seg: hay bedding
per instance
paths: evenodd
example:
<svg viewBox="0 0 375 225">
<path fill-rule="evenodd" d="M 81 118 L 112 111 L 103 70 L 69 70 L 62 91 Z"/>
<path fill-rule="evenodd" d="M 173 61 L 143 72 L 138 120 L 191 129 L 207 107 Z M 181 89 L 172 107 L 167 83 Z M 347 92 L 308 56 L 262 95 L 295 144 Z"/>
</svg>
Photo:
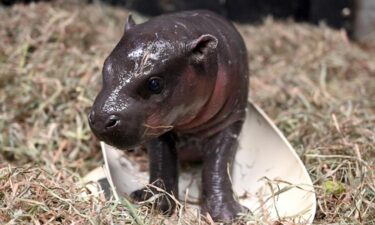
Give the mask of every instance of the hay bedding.
<svg viewBox="0 0 375 225">
<path fill-rule="evenodd" d="M 125 224 L 133 221 L 133 217 L 154 224 L 163 222 L 163 217 L 155 215 L 143 206 L 135 208 L 126 202 L 118 203 L 104 201 L 103 196 L 93 196 L 87 191 L 88 196 L 83 197 L 78 194 L 86 190 L 79 184 L 80 176 L 102 163 L 97 139 L 92 136 L 85 118 L 93 99 L 100 88 L 102 62 L 121 36 L 126 13 L 122 10 L 98 5 L 85 5 L 77 1 L 57 1 L 51 4 L 43 3 L 0 8 L 0 224 L 41 224 L 50 222 L 56 224 L 110 224 L 115 223 Z M 249 50 L 251 74 L 251 95 L 265 110 L 284 132 L 304 161 L 315 183 L 318 196 L 317 224 L 335 223 L 340 224 L 375 224 L 375 48 L 371 46 L 360 46 L 349 41 L 344 32 L 292 22 L 277 22 L 268 19 L 260 26 L 238 26 L 244 37 Z M 172 218 L 185 224 L 196 224 L 197 217 L 182 212 L 181 218 L 176 216 Z M 247 217 L 252 222 L 257 218 Z M 259 220 L 259 224 L 268 224 Z"/>
</svg>

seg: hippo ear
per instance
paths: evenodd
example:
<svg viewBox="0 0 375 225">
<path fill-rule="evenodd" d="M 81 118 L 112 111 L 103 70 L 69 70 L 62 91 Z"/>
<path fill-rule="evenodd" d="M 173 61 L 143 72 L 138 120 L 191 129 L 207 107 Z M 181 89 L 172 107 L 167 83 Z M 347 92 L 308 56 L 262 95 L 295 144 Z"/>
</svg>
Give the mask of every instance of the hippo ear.
<svg viewBox="0 0 375 225">
<path fill-rule="evenodd" d="M 199 62 L 200 62 L 207 58 L 209 54 L 213 53 L 215 50 L 218 44 L 218 40 L 215 36 L 208 34 L 204 34 L 199 37 L 188 44 L 188 48 L 190 51 L 193 57 L 194 61 Z"/>
<path fill-rule="evenodd" d="M 129 14 L 126 21 L 125 27 L 125 31 L 126 31 L 134 27 L 136 24 L 132 17 L 132 14 L 129 13 Z"/>
</svg>

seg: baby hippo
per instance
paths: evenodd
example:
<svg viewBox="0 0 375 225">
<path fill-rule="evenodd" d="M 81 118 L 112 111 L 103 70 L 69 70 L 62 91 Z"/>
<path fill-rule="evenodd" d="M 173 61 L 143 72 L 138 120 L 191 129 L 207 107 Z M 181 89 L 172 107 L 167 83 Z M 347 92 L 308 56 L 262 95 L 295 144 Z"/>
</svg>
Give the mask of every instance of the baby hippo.
<svg viewBox="0 0 375 225">
<path fill-rule="evenodd" d="M 101 140 L 120 149 L 128 149 L 143 145 L 148 149 L 150 168 L 150 183 L 163 189 L 173 195 L 178 196 L 178 168 L 180 162 L 202 162 L 202 195 L 201 209 L 204 214 L 209 213 L 214 220 L 228 222 L 247 210 L 236 201 L 233 194 L 229 171 L 231 170 L 238 145 L 238 138 L 245 116 L 248 92 L 248 65 L 246 48 L 242 38 L 233 25 L 225 19 L 209 11 L 197 10 L 164 15 L 153 18 L 143 24 L 135 24 L 129 15 L 123 36 L 105 61 L 103 69 L 103 87 L 96 98 L 89 116 L 89 123 L 94 134 Z M 172 214 L 175 208 L 175 202 L 165 194 L 156 201 L 157 206 L 162 212 Z M 131 197 L 136 201 L 142 201 L 152 196 L 148 188 L 132 192 Z M 159 191 L 153 189 L 154 193 Z"/>
</svg>

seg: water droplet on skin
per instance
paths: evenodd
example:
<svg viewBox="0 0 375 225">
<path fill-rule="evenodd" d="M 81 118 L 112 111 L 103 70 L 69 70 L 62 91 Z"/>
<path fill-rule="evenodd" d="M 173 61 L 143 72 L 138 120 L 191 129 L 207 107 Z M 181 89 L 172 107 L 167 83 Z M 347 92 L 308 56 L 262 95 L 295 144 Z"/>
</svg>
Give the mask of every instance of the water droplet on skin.
<svg viewBox="0 0 375 225">
<path fill-rule="evenodd" d="M 141 45 L 131 51 L 128 55 L 128 59 L 132 60 L 135 62 L 132 70 L 120 75 L 120 80 L 118 85 L 109 95 L 106 100 L 102 110 L 107 113 L 119 112 L 125 110 L 128 106 L 122 97 L 119 97 L 120 92 L 125 86 L 127 84 L 131 83 L 131 79 L 135 76 L 146 75 L 152 72 L 154 64 L 152 60 L 156 61 L 160 59 L 163 63 L 167 60 L 168 52 L 173 51 L 173 46 L 171 43 L 161 40 L 156 41 Z M 107 69 L 113 71 L 113 65 L 109 64 Z M 154 34 L 157 35 L 157 33 Z"/>
</svg>

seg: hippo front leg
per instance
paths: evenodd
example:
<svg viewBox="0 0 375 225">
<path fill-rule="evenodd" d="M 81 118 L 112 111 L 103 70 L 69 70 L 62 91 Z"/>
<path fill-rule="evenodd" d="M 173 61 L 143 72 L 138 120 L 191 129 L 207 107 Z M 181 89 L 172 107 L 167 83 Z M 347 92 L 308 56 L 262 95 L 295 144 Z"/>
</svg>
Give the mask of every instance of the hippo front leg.
<svg viewBox="0 0 375 225">
<path fill-rule="evenodd" d="M 149 164 L 150 180 L 149 178 L 150 187 L 144 188 L 136 191 L 131 194 L 131 197 L 136 201 L 140 202 L 148 199 L 154 195 L 152 194 L 163 194 L 159 197 L 158 197 L 155 203 L 157 208 L 162 212 L 166 214 L 172 214 L 175 208 L 176 204 L 173 199 L 165 193 L 164 194 L 152 186 L 155 186 L 164 190 L 170 194 L 177 196 L 178 194 L 178 176 L 177 165 L 178 167 L 177 153 L 174 142 L 173 137 L 171 133 L 167 133 L 145 144 L 148 150 L 149 158 Z"/>
<path fill-rule="evenodd" d="M 212 218 L 216 221 L 229 222 L 234 220 L 238 213 L 249 211 L 236 201 L 233 195 L 232 186 L 230 179 L 230 173 L 234 160 L 238 144 L 237 138 L 240 132 L 242 126 L 242 122 L 237 122 L 228 127 L 209 139 L 206 145 L 204 162 L 202 176 L 202 198 L 202 210 L 204 214 L 209 213 Z"/>
</svg>

